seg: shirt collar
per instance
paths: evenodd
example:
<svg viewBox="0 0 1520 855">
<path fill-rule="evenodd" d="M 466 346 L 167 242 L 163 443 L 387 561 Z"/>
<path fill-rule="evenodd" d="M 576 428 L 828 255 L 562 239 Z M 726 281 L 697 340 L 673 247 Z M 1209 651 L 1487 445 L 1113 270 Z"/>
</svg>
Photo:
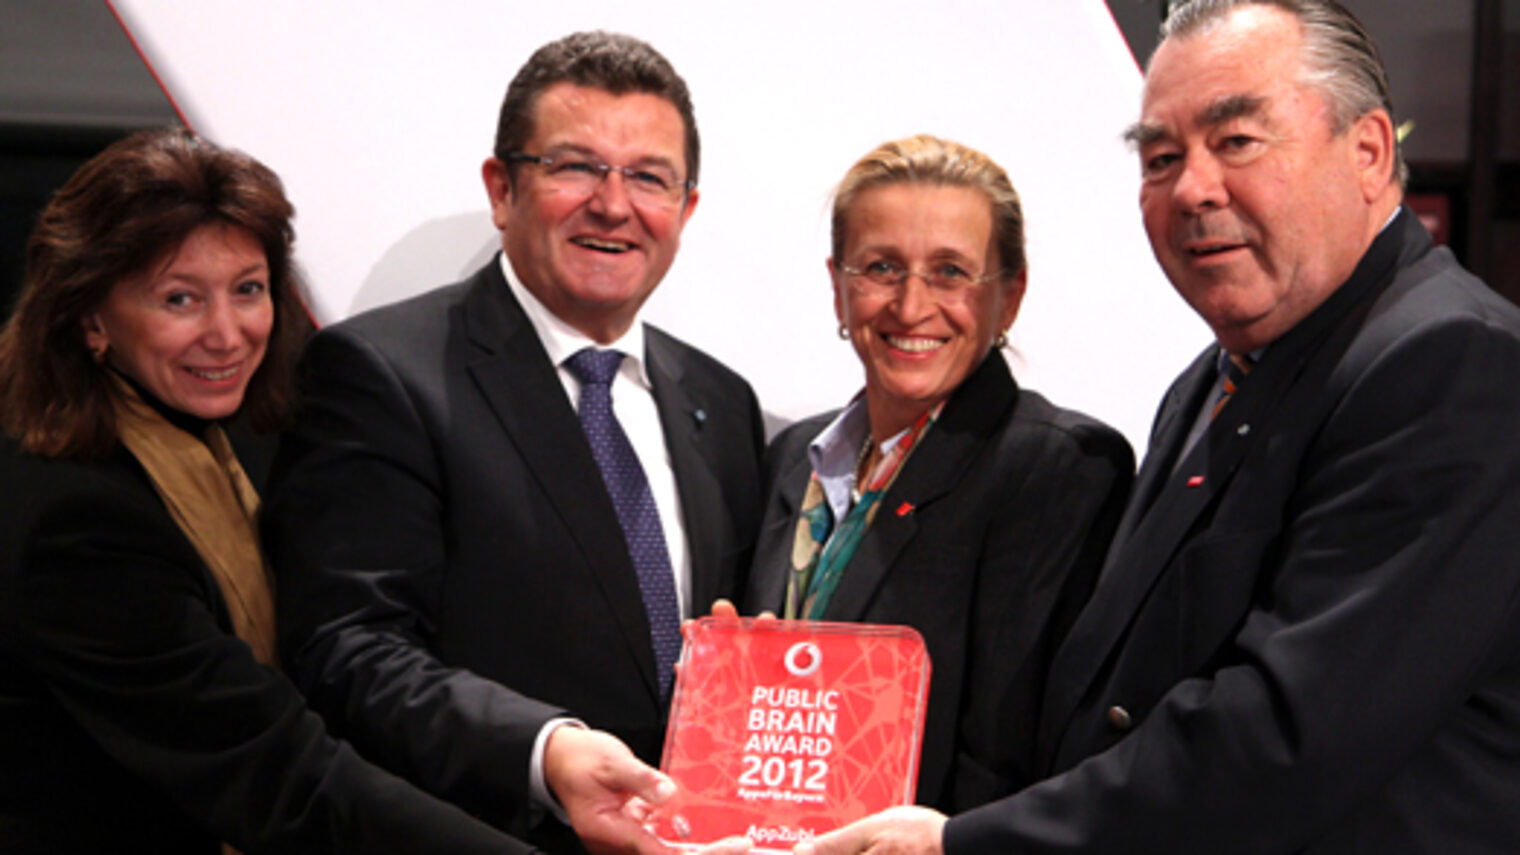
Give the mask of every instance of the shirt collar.
<svg viewBox="0 0 1520 855">
<path fill-rule="evenodd" d="M 808 451 L 809 459 L 835 520 L 843 519 L 852 503 L 851 492 L 854 488 L 860 451 L 869 433 L 869 420 L 864 394 L 855 397 L 840 413 L 810 444 Z"/>
<path fill-rule="evenodd" d="M 841 519 L 851 504 L 851 491 L 855 488 L 861 450 L 869 435 L 869 416 L 864 391 L 855 396 L 839 415 L 814 438 L 808 449 L 809 461 L 824 491 L 836 519 Z M 909 426 L 890 437 L 879 446 L 883 456 L 913 427 Z"/>
<path fill-rule="evenodd" d="M 513 295 L 528 317 L 552 364 L 562 366 L 565 360 L 586 347 L 619 350 L 625 354 L 624 368 L 632 364 L 637 382 L 646 389 L 652 388 L 645 364 L 645 335 L 641 312 L 637 314 L 625 333 L 609 344 L 602 344 L 590 338 L 554 314 L 518 280 L 504 252 L 497 256 L 501 270 Z"/>
<path fill-rule="evenodd" d="M 865 441 L 869 427 L 868 413 L 863 395 L 858 395 L 810 443 L 808 452 L 811 465 L 821 479 L 853 477 L 858 463 L 860 449 Z"/>
</svg>

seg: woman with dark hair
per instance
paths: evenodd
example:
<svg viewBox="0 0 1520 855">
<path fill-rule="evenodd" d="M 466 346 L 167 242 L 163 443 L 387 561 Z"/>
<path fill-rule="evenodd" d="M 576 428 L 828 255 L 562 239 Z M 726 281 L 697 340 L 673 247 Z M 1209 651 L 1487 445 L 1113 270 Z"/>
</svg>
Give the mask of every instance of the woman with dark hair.
<svg viewBox="0 0 1520 855">
<path fill-rule="evenodd" d="M 9 853 L 133 852 L 216 853 L 224 842 L 246 852 L 524 852 L 528 848 L 361 760 L 345 743 L 334 741 L 277 669 L 271 589 L 256 534 L 257 495 L 227 440 L 222 423 L 241 414 L 263 431 L 279 428 L 294 409 L 292 369 L 310 329 L 291 256 L 293 211 L 276 176 L 256 160 L 177 130 L 141 132 L 108 148 L 73 175 L 44 210 L 27 246 L 25 279 L 14 314 L 0 333 L 0 635 L 0 850 Z"/>
<path fill-rule="evenodd" d="M 791 618 L 910 625 L 923 635 L 933 664 L 916 794 L 918 802 L 953 813 L 999 798 L 1035 780 L 1033 744 L 1048 661 L 1088 595 L 1133 479 L 1133 457 L 1127 442 L 1111 428 L 1017 386 L 1000 351 L 1021 304 L 1027 278 L 1021 201 L 1004 170 L 983 153 L 952 141 L 921 135 L 882 144 L 852 166 L 835 193 L 830 271 L 839 333 L 854 349 L 863 367 L 864 389 L 843 409 L 807 419 L 777 435 L 766 454 L 767 507 L 742 608 Z"/>
</svg>

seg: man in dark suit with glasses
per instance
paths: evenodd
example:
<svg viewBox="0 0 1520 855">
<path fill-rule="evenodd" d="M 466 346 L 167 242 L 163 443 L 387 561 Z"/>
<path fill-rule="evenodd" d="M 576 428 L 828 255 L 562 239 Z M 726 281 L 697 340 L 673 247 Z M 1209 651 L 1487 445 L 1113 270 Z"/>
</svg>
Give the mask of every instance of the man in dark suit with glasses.
<svg viewBox="0 0 1520 855">
<path fill-rule="evenodd" d="M 759 519 L 761 415 L 749 385 L 717 362 L 640 320 L 640 309 L 676 256 L 681 230 L 698 203 L 699 139 L 685 83 L 653 47 L 624 35 L 578 33 L 542 47 L 517 74 L 504 99 L 494 152 L 481 169 L 504 251 L 469 279 L 328 327 L 313 341 L 306 360 L 311 392 L 304 419 L 285 441 L 273 478 L 266 533 L 279 584 L 282 651 L 289 670 L 334 730 L 353 741 L 365 755 L 490 821 L 556 852 L 577 847 L 574 838 L 545 812 L 560 813 L 592 849 L 656 850 L 656 842 L 618 809 L 631 794 L 658 801 L 671 787 L 654 769 L 661 750 L 681 621 L 740 591 Z"/>
</svg>

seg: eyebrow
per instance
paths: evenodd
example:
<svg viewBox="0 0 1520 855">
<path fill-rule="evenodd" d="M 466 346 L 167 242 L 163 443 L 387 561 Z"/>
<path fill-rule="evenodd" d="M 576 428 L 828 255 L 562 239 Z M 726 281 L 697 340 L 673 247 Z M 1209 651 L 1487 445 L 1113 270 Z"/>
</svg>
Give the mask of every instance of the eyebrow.
<svg viewBox="0 0 1520 855">
<path fill-rule="evenodd" d="M 167 270 L 162 274 L 155 278 L 154 282 L 165 282 L 198 284 L 202 282 L 202 278 L 194 274 L 177 272 Z M 270 270 L 266 260 L 252 263 L 233 274 L 230 278 L 235 281 L 250 276 L 261 274 L 269 275 Z"/>
<path fill-rule="evenodd" d="M 1236 94 L 1219 99 L 1209 104 L 1198 113 L 1196 120 L 1201 125 L 1210 126 L 1220 124 L 1238 118 L 1255 115 L 1261 112 L 1267 101 L 1266 97 L 1241 94 Z"/>
<path fill-rule="evenodd" d="M 1217 99 L 1200 110 L 1195 117 L 1196 123 L 1205 127 L 1218 125 L 1237 118 L 1260 114 L 1268 100 L 1263 96 L 1236 94 Z M 1131 145 L 1142 146 L 1155 142 L 1165 137 L 1166 133 L 1160 125 L 1138 122 L 1125 129 L 1123 139 Z"/>
<path fill-rule="evenodd" d="M 1125 142 L 1133 146 L 1144 146 L 1154 142 L 1164 137 L 1165 133 L 1159 125 L 1136 122 L 1128 127 L 1123 133 L 1122 137 Z"/>
<path fill-rule="evenodd" d="M 979 264 L 981 260 L 975 255 L 950 246 L 940 246 L 928 251 L 927 256 L 929 262 L 952 260 L 965 263 Z M 901 262 L 905 254 L 900 246 L 888 243 L 864 246 L 857 249 L 857 256 L 877 256 Z"/>
<path fill-rule="evenodd" d="M 606 163 L 606 159 L 587 146 L 568 142 L 548 147 L 544 154 L 548 156 L 562 156 L 568 153 L 574 153 L 601 161 Z M 632 163 L 623 165 L 633 167 L 645 167 L 653 165 L 664 166 L 673 170 L 677 168 L 676 163 L 666 156 L 660 155 L 645 155 Z"/>
</svg>

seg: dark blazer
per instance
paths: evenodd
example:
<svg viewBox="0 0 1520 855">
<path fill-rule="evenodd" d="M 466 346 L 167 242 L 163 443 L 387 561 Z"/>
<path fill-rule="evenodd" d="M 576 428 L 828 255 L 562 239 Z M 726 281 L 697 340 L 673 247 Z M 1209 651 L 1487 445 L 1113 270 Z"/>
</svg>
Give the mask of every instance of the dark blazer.
<svg viewBox="0 0 1520 855">
<path fill-rule="evenodd" d="M 144 471 L 125 450 L 99 461 L 47 460 L 23 453 L 8 438 L 0 441 L 0 844 L 5 853 L 196 853 L 219 855 L 223 838 L 247 853 L 526 852 L 528 848 L 361 760 L 348 745 L 330 739 L 289 681 L 261 664 L 234 634 L 220 588 L 156 495 Z"/>
<path fill-rule="evenodd" d="M 521 829 L 527 802 L 531 748 L 542 723 L 566 712 L 622 738 L 646 763 L 659 763 L 666 718 L 638 584 L 610 498 L 555 368 L 493 259 L 470 279 L 326 328 L 313 340 L 305 360 L 310 389 L 306 413 L 282 443 L 266 513 L 267 542 L 278 574 L 283 651 L 292 674 L 330 725 L 382 764 L 493 823 Z M 759 517 L 762 434 L 759 409 L 749 385 L 717 362 L 651 327 L 647 331 L 647 363 L 684 514 L 692 567 L 693 609 L 737 594 L 748 566 Z"/>
<path fill-rule="evenodd" d="M 916 797 L 919 803 L 950 811 L 965 809 L 1008 794 L 1035 779 L 1032 752 L 1040 698 L 1050 658 L 1089 593 L 1133 479 L 1134 459 L 1127 442 L 1114 430 L 1080 414 L 1055 407 L 1037 393 L 1017 388 L 1001 355 L 994 351 L 958 388 L 886 494 L 826 610 L 825 619 L 911 625 L 924 636 L 933 668 Z M 811 472 L 807 446 L 836 414 L 828 413 L 794 425 L 775 439 L 767 455 L 769 503 L 742 609 L 782 609 L 799 509 Z"/>
<path fill-rule="evenodd" d="M 1299 325 L 1272 344 L 1192 452 L 1173 470 L 1173 461 L 1214 377 L 1214 347 L 1182 375 L 1161 404 L 1146 463 L 1093 597 L 1055 659 L 1041 728 L 1044 770 L 1060 775 L 1005 801 L 951 820 L 943 836 L 947 852 L 1282 853 L 1513 853 L 1520 837 L 1520 441 L 1520 312 L 1458 266 L 1405 209 L 1374 243 L 1349 281 Z"/>
</svg>

